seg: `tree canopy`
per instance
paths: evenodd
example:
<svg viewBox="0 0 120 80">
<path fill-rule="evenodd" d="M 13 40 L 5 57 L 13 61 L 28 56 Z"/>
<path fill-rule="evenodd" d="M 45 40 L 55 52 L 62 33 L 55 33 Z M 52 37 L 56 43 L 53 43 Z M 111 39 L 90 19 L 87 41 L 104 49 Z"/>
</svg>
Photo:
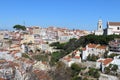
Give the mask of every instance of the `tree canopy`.
<svg viewBox="0 0 120 80">
<path fill-rule="evenodd" d="M 26 27 L 23 25 L 22 25 L 16 24 L 18 25 L 14 25 L 13 28 L 17 30 L 26 30 Z"/>
</svg>

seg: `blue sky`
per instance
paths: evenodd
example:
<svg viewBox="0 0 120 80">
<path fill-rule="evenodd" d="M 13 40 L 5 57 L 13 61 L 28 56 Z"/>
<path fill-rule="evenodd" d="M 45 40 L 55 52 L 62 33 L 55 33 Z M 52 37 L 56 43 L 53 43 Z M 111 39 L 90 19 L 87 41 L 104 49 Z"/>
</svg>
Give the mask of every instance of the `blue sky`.
<svg viewBox="0 0 120 80">
<path fill-rule="evenodd" d="M 95 30 L 97 26 L 97 23 L 99 19 L 102 19 L 103 21 L 104 29 L 106 26 L 106 22 L 109 21 L 120 21 L 120 0 L 0 0 L 0 29 L 12 29 L 12 27 L 16 24 L 21 24 L 21 25 L 25 24 L 25 26 L 37 26 L 46 27 L 51 26 L 62 27 L 66 27 L 72 29 L 91 30 Z"/>
</svg>

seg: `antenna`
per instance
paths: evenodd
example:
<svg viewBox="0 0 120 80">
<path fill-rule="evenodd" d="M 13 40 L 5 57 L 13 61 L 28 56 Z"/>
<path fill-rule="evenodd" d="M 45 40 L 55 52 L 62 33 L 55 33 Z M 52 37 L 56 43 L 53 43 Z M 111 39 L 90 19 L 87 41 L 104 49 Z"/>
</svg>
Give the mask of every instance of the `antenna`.
<svg viewBox="0 0 120 80">
<path fill-rule="evenodd" d="M 26 25 L 24 20 L 23 23 L 24 27 Z"/>
</svg>

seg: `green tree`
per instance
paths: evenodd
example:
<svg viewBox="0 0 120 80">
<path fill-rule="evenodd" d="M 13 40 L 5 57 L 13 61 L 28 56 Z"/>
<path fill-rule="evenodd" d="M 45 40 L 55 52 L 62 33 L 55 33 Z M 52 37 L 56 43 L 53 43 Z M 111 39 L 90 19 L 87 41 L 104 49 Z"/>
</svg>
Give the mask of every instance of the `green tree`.
<svg viewBox="0 0 120 80">
<path fill-rule="evenodd" d="M 104 71 L 106 74 L 110 73 L 110 68 L 109 67 L 105 67 L 104 70 Z"/>
<path fill-rule="evenodd" d="M 108 56 L 108 52 L 107 50 L 104 54 L 104 58 L 107 58 Z"/>
<path fill-rule="evenodd" d="M 74 62 L 71 66 L 71 69 L 75 71 L 80 72 L 81 69 L 79 65 L 75 63 Z"/>
<path fill-rule="evenodd" d="M 50 65 L 53 66 L 59 61 L 59 59 L 63 57 L 64 55 L 62 52 L 58 51 L 51 53 L 51 58 Z"/>
<path fill-rule="evenodd" d="M 98 58 L 99 57 L 93 54 L 91 55 L 89 54 L 87 58 L 87 60 L 92 61 L 96 61 Z"/>
<path fill-rule="evenodd" d="M 87 60 L 91 60 L 91 55 L 90 54 L 87 56 Z"/>
<path fill-rule="evenodd" d="M 51 56 L 55 61 L 55 62 L 59 61 L 59 60 L 61 57 L 61 53 L 57 51 L 58 52 L 53 52 Z"/>
<path fill-rule="evenodd" d="M 88 72 L 90 76 L 93 76 L 95 78 L 99 78 L 100 76 L 100 74 L 98 70 L 94 68 L 90 68 Z"/>
<path fill-rule="evenodd" d="M 26 27 L 22 25 L 21 25 L 17 24 L 19 25 L 14 25 L 13 28 L 17 30 L 26 30 Z"/>
<path fill-rule="evenodd" d="M 64 49 L 64 45 L 67 43 L 54 42 L 49 45 L 53 47 L 56 49 Z"/>
<path fill-rule="evenodd" d="M 117 71 L 118 67 L 118 65 L 113 65 L 111 69 L 113 71 Z"/>
<path fill-rule="evenodd" d="M 115 58 L 113 57 L 120 55 L 118 54 L 113 53 L 107 56 L 110 58 Z"/>
<path fill-rule="evenodd" d="M 26 58 L 30 58 L 28 54 L 24 53 L 23 52 L 22 57 Z"/>
<path fill-rule="evenodd" d="M 73 79 L 78 75 L 81 70 L 80 66 L 78 64 L 74 63 L 71 65 L 72 75 L 70 75 L 74 78 Z"/>
<path fill-rule="evenodd" d="M 71 79 L 73 80 L 82 80 L 82 77 L 76 76 Z"/>
</svg>

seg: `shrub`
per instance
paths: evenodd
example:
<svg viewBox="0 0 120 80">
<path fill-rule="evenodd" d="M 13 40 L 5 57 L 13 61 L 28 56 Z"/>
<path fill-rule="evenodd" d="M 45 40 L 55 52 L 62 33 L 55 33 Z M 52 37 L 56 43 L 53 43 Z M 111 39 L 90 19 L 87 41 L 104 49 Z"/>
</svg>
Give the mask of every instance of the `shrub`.
<svg viewBox="0 0 120 80">
<path fill-rule="evenodd" d="M 87 58 L 87 60 L 92 61 L 96 61 L 98 58 L 99 57 L 93 54 L 91 55 L 89 54 Z"/>
<path fill-rule="evenodd" d="M 113 65 L 111 69 L 113 71 L 117 71 L 118 67 L 118 65 Z"/>
<path fill-rule="evenodd" d="M 109 67 L 105 67 L 104 70 L 104 71 L 106 74 L 110 73 L 110 68 Z"/>
<path fill-rule="evenodd" d="M 23 52 L 22 57 L 29 58 L 31 58 L 27 55 L 29 54 L 24 53 Z"/>
<path fill-rule="evenodd" d="M 95 78 L 99 78 L 100 76 L 100 74 L 98 70 L 94 68 L 90 68 L 88 72 L 90 76 L 93 76 Z"/>
</svg>

